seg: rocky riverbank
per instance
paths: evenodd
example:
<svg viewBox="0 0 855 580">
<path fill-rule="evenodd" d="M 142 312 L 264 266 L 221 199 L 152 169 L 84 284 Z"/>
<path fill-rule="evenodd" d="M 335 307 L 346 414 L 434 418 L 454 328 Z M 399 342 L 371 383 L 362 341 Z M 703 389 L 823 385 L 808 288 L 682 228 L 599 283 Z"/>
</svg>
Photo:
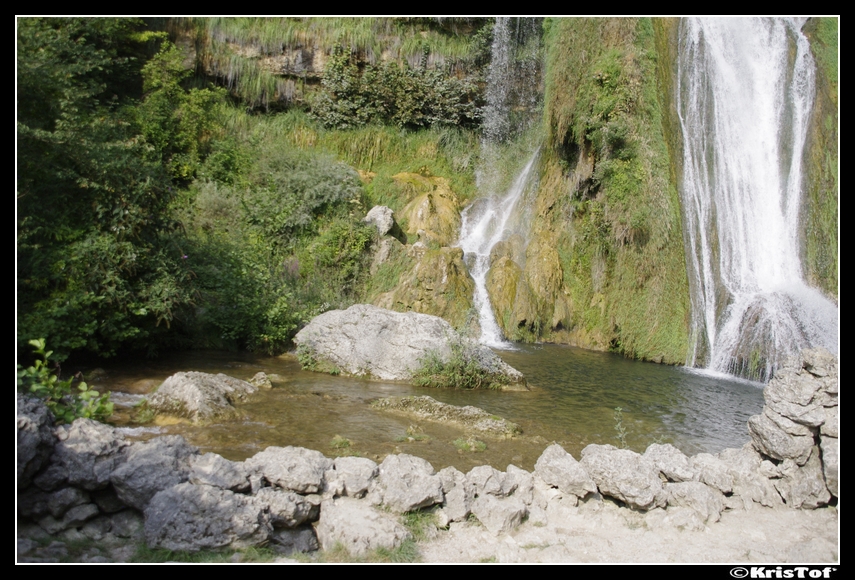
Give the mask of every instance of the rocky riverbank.
<svg viewBox="0 0 855 580">
<path fill-rule="evenodd" d="M 688 457 L 670 445 L 651 445 L 643 455 L 608 445 L 589 445 L 578 460 L 557 445 L 547 446 L 531 473 L 509 464 L 504 472 L 484 464 L 464 473 L 450 466 L 437 472 L 427 461 L 407 454 L 389 455 L 380 463 L 357 457 L 328 458 L 319 452 L 296 447 L 272 447 L 237 463 L 212 453 L 203 454 L 176 435 L 132 443 L 110 426 L 83 419 L 54 428 L 42 403 L 18 396 L 18 562 L 129 561 L 139 557 L 139 546 L 176 551 L 239 550 L 236 560 L 258 546 L 289 561 L 313 561 L 335 552 L 351 559 L 394 558 L 432 562 L 839 562 L 837 460 L 837 360 L 823 352 L 806 352 L 767 386 L 764 414 L 750 421 L 752 442 L 742 448 Z M 92 546 L 81 552 L 73 548 L 89 541 Z M 775 427 L 757 428 L 768 419 Z"/>
</svg>

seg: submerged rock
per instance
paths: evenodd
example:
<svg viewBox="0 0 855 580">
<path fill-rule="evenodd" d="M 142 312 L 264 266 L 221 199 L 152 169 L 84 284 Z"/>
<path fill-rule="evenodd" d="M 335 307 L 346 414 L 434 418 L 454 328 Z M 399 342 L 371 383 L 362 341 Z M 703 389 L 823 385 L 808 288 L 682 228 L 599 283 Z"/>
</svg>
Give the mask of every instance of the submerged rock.
<svg viewBox="0 0 855 580">
<path fill-rule="evenodd" d="M 500 437 L 512 437 L 522 432 L 518 425 L 500 417 L 488 413 L 482 409 L 472 406 L 456 406 L 440 402 L 428 396 L 411 396 L 409 397 L 390 397 L 377 400 L 372 403 L 373 408 L 437 422 L 456 425 L 465 429 Z"/>
<path fill-rule="evenodd" d="M 236 402 L 245 400 L 252 394 L 256 393 L 258 388 L 247 382 L 220 373 L 216 375 L 199 372 L 179 372 L 166 379 L 156 392 L 148 397 L 148 405 L 154 412 L 185 418 L 197 424 L 239 418 L 240 414 L 234 406 Z"/>
<path fill-rule="evenodd" d="M 327 311 L 314 319 L 294 337 L 303 368 L 387 380 L 411 381 L 429 356 L 435 356 L 445 364 L 452 360 L 455 345 L 464 350 L 470 361 L 475 362 L 487 383 L 494 385 L 525 385 L 525 380 L 522 374 L 505 363 L 488 348 L 458 335 L 448 322 L 438 317 L 412 312 L 400 313 L 366 304 L 357 304 L 345 310 Z"/>
</svg>

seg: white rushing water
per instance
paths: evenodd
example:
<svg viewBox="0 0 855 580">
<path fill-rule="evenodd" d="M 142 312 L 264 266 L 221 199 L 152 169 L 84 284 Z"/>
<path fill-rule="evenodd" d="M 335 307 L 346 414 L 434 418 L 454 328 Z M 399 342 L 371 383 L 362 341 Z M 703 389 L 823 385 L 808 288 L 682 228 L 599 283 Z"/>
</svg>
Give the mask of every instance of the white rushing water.
<svg viewBox="0 0 855 580">
<path fill-rule="evenodd" d="M 521 212 L 521 204 L 527 187 L 530 183 L 537 156 L 535 152 L 507 192 L 502 196 L 495 195 L 480 199 L 466 208 L 461 215 L 461 231 L 459 245 L 463 250 L 470 273 L 475 283 L 474 306 L 478 313 L 481 332 L 479 342 L 497 348 L 506 348 L 510 345 L 504 338 L 494 316 L 487 290 L 486 281 L 490 266 L 490 254 L 493 247 L 500 241 L 507 239 L 517 228 L 511 227 L 520 223 L 515 219 Z"/>
<path fill-rule="evenodd" d="M 478 313 L 481 331 L 480 342 L 496 348 L 510 348 L 510 343 L 505 340 L 493 314 L 486 283 L 490 265 L 490 253 L 495 244 L 506 239 L 513 233 L 520 233 L 525 239 L 527 231 L 525 211 L 528 206 L 526 194 L 533 182 L 538 151 L 529 149 L 527 162 L 516 175 L 509 187 L 503 187 L 508 171 L 508 157 L 503 147 L 524 133 L 537 118 L 540 67 L 537 50 L 541 25 L 539 19 L 515 18 L 497 18 L 494 26 L 491 61 L 487 79 L 486 104 L 483 113 L 483 137 L 481 145 L 481 159 L 476 175 L 480 197 L 462 212 L 459 245 L 464 251 L 466 263 L 475 283 L 474 306 Z"/>
<path fill-rule="evenodd" d="M 799 19 L 699 18 L 682 21 L 678 70 L 678 110 L 682 127 L 684 157 L 682 195 L 695 341 L 686 364 L 765 380 L 789 355 L 809 346 L 821 346 L 838 353 L 838 307 L 803 280 L 799 244 L 800 205 L 804 183 L 802 165 L 810 113 L 813 105 L 815 66 Z"/>
</svg>

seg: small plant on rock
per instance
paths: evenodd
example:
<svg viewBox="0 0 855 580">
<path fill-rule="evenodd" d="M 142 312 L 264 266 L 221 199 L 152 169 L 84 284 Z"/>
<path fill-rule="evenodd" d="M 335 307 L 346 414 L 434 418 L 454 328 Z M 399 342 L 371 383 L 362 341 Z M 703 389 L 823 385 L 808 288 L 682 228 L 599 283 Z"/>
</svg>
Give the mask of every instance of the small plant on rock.
<svg viewBox="0 0 855 580">
<path fill-rule="evenodd" d="M 25 369 L 18 365 L 17 378 L 18 389 L 42 398 L 58 423 L 70 423 L 79 418 L 89 418 L 105 422 L 113 413 L 113 404 L 110 400 L 110 392 L 103 394 L 89 387 L 84 381 L 79 381 L 74 387 L 75 377 L 62 380 L 49 369 L 49 361 L 53 351 L 46 351 L 46 339 L 34 339 L 29 341 L 37 357 L 33 365 Z"/>
</svg>

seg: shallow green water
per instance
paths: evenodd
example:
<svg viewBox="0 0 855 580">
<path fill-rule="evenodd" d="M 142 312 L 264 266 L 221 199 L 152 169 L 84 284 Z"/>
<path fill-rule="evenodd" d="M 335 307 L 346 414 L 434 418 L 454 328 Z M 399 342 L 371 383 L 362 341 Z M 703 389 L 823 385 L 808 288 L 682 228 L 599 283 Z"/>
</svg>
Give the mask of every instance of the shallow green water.
<svg viewBox="0 0 855 580">
<path fill-rule="evenodd" d="M 615 408 L 621 406 L 627 446 L 641 453 L 652 442 L 669 442 L 691 455 L 700 452 L 715 453 L 729 447 L 738 447 L 749 441 L 746 419 L 762 410 L 762 385 L 702 374 L 687 369 L 632 361 L 615 355 L 556 345 L 523 345 L 512 351 L 498 351 L 501 357 L 526 375 L 532 390 L 528 392 L 459 391 L 418 388 L 402 384 L 330 376 L 302 371 L 293 356 L 270 358 L 223 352 L 191 352 L 106 369 L 108 375 L 92 383 L 118 393 L 113 398 L 120 404 L 131 404 L 176 371 L 222 372 L 245 380 L 261 370 L 272 376 L 275 389 L 263 392 L 242 407 L 246 420 L 201 428 L 182 424 L 139 429 L 127 422 L 127 413 L 120 410 L 114 419 L 133 437 L 148 437 L 155 434 L 181 433 L 204 451 L 215 451 L 231 459 L 241 460 L 271 445 L 295 445 L 317 449 L 328 455 L 357 454 L 378 460 L 389 453 L 411 453 L 428 459 L 438 469 L 451 464 L 464 471 L 485 463 L 504 470 L 510 462 L 529 471 L 545 447 L 552 441 L 559 442 L 578 459 L 582 448 L 591 443 L 620 445 L 615 428 Z M 459 429 L 375 411 L 369 405 L 376 397 L 426 395 L 453 405 L 473 405 L 520 424 L 524 435 L 510 441 L 478 437 L 488 446 L 484 452 L 459 452 L 453 442 L 465 435 Z M 349 448 L 333 449 L 330 441 L 337 435 L 352 442 Z M 406 440 L 408 428 L 424 436 L 425 440 Z"/>
</svg>

